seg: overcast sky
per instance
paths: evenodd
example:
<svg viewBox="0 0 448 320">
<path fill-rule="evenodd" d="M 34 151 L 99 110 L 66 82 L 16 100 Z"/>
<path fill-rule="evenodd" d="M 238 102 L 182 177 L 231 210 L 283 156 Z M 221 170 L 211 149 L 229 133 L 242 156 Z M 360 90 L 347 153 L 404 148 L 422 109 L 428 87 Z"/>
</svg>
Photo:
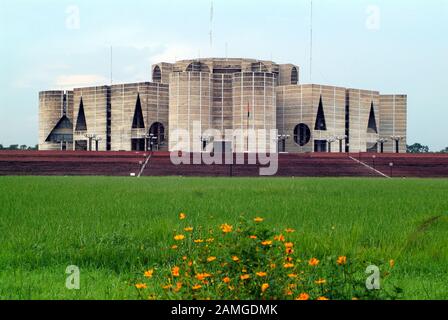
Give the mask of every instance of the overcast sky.
<svg viewBox="0 0 448 320">
<path fill-rule="evenodd" d="M 113 46 L 113 83 L 150 81 L 150 64 L 161 61 L 172 62 L 176 59 L 215 56 L 226 56 L 226 46 L 228 57 L 249 57 L 273 60 L 280 63 L 293 63 L 301 66 L 300 81 L 378 90 L 384 93 L 408 93 L 408 140 L 429 145 L 433 151 L 448 147 L 448 0 L 369 0 L 314 0 L 314 45 L 312 80 L 310 73 L 310 0 L 214 0 L 213 19 L 211 23 L 211 0 L 166 0 L 162 1 L 140 0 L 71 0 L 0 0 L 0 144 L 7 145 L 14 143 L 32 145 L 37 144 L 38 116 L 38 92 L 42 90 L 61 89 L 110 83 L 110 47 Z M 209 36 L 211 24 L 213 31 L 212 43 Z"/>
</svg>

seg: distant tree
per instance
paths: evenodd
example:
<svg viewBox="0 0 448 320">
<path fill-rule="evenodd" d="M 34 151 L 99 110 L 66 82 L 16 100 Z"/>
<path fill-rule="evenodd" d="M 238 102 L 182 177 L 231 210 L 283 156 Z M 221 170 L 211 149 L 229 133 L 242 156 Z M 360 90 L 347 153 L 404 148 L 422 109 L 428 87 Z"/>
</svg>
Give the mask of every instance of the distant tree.
<svg viewBox="0 0 448 320">
<path fill-rule="evenodd" d="M 14 145 L 10 145 L 8 149 L 11 150 L 18 150 L 19 149 L 19 145 L 15 144 Z"/>
<path fill-rule="evenodd" d="M 448 147 L 446 147 L 446 148 L 440 151 L 440 153 L 448 153 Z"/>
<path fill-rule="evenodd" d="M 410 153 L 428 153 L 429 151 L 429 147 L 427 146 L 425 146 L 419 143 L 415 143 L 412 145 L 408 145 L 407 148 L 407 152 Z"/>
<path fill-rule="evenodd" d="M 21 145 L 20 148 L 20 150 L 26 150 L 27 149 L 27 145 Z"/>
<path fill-rule="evenodd" d="M 2 144 L 0 144 L 0 150 L 4 150 L 4 148 Z"/>
</svg>

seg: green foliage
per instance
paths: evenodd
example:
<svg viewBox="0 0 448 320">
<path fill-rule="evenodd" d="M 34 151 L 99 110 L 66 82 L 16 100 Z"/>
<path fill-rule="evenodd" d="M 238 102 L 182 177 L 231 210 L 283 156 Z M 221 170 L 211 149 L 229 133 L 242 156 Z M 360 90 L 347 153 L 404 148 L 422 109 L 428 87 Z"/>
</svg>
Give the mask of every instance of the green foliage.
<svg viewBox="0 0 448 320">
<path fill-rule="evenodd" d="M 410 153 L 428 153 L 429 151 L 429 147 L 427 146 L 425 146 L 419 143 L 415 143 L 412 145 L 408 145 L 407 148 L 407 152 Z"/>
<path fill-rule="evenodd" d="M 355 258 L 349 259 L 345 256 L 331 255 L 317 258 L 308 256 L 294 249 L 297 245 L 290 241 L 295 230 L 287 229 L 282 231 L 269 228 L 262 218 L 255 218 L 253 222 L 242 217 L 239 223 L 234 226 L 226 224 L 215 228 L 208 229 L 201 226 L 190 227 L 188 220 L 181 223 L 171 248 L 176 256 L 172 265 L 160 265 L 146 271 L 141 278 L 136 280 L 136 288 L 140 298 L 187 300 L 223 299 L 228 300 L 296 300 L 325 299 L 340 300 L 363 299 L 396 299 L 396 291 L 388 289 L 370 290 L 366 288 L 365 264 Z M 381 267 L 383 271 L 381 286 L 386 286 L 393 266 L 384 261 Z M 163 291 L 158 290 L 161 282 Z"/>
<path fill-rule="evenodd" d="M 0 299 L 135 299 L 137 295 L 135 285 L 144 270 L 157 267 L 160 271 L 175 265 L 179 258 L 178 252 L 166 249 L 173 243 L 173 235 L 179 232 L 179 220 L 173 213 L 184 212 L 188 214 L 188 223 L 204 234 L 223 223 L 238 222 L 240 216 L 262 216 L 274 235 L 290 227 L 297 231 L 287 236 L 294 243 L 295 257 L 307 262 L 312 256 L 321 260 L 321 267 L 334 262 L 339 255 L 347 255 L 349 267 L 354 263 L 360 279 L 365 280 L 364 270 L 370 265 L 378 265 L 384 273 L 387 269 L 387 262 L 392 259 L 396 262 L 389 282 L 404 290 L 401 299 L 448 299 L 446 267 L 448 263 L 448 179 L 312 179 L 268 178 L 245 179 L 233 178 L 165 178 L 49 177 L 0 177 Z M 65 289 L 65 270 L 68 265 L 78 265 L 81 271 L 81 289 L 72 291 Z M 162 296 L 166 278 L 155 272 L 151 290 Z"/>
</svg>

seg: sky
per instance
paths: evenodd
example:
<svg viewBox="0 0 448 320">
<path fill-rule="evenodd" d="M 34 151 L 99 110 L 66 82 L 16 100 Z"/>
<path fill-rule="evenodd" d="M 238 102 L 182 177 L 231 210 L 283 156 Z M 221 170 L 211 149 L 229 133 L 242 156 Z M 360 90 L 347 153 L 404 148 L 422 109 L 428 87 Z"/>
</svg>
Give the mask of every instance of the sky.
<svg viewBox="0 0 448 320">
<path fill-rule="evenodd" d="M 213 11 L 210 0 L 166 0 L 162 1 L 142 0 L 71 0 L 0 0 L 0 145 L 19 144 L 35 145 L 38 141 L 38 91 L 109 84 L 111 80 L 111 48 L 113 46 L 112 83 L 151 81 L 151 64 L 200 57 L 240 57 L 273 60 L 279 63 L 293 63 L 301 67 L 300 82 L 334 85 L 408 95 L 408 143 L 418 142 L 430 146 L 431 150 L 438 151 L 448 146 L 448 1 L 444 0 L 313 0 L 313 41 L 312 68 L 310 68 L 310 51 L 311 0 L 213 0 Z"/>
</svg>

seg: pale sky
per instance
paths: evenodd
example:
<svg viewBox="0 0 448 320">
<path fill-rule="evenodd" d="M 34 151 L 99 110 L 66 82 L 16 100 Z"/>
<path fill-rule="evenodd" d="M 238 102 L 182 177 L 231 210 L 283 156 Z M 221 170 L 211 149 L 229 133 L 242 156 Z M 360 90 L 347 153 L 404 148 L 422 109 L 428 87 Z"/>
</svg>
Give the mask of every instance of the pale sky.
<svg viewBox="0 0 448 320">
<path fill-rule="evenodd" d="M 209 43 L 211 0 L 128 0 L 124 1 L 112 0 L 0 0 L 0 144 L 37 144 L 38 116 L 38 91 L 53 89 L 69 89 L 73 87 L 110 84 L 110 46 L 114 48 L 113 83 L 149 81 L 151 63 L 197 57 L 226 56 L 226 42 L 228 56 L 267 59 L 282 63 L 294 63 L 301 67 L 300 81 L 376 90 L 386 93 L 408 94 L 408 143 L 420 142 L 437 151 L 448 146 L 448 36 L 448 1 L 444 0 L 314 0 L 313 76 L 310 80 L 310 0 L 214 0 L 213 29 L 213 42 Z"/>
</svg>

